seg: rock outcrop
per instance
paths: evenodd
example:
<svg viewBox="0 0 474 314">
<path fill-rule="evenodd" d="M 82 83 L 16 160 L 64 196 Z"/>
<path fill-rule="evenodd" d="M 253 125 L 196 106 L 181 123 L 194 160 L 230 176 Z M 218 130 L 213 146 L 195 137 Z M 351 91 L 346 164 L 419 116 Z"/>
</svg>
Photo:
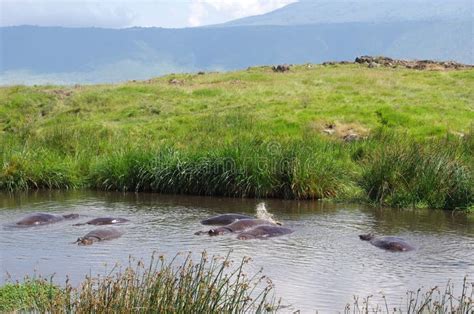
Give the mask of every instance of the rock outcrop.
<svg viewBox="0 0 474 314">
<path fill-rule="evenodd" d="M 419 70 L 436 70 L 440 71 L 447 70 L 459 70 L 470 69 L 474 68 L 474 66 L 451 61 L 418 60 L 404 60 L 394 59 L 386 57 L 380 56 L 362 56 L 356 58 L 354 62 L 343 61 L 337 62 L 326 62 L 321 65 L 325 65 L 324 66 L 341 64 L 359 64 L 367 66 L 369 68 L 374 68 L 385 67 L 396 68 L 400 67 L 405 68 Z"/>
<path fill-rule="evenodd" d="M 452 61 L 444 61 L 422 60 L 401 60 L 384 57 L 361 56 L 355 59 L 355 63 L 367 65 L 369 68 L 384 67 L 390 67 L 394 68 L 399 67 L 403 67 L 411 69 L 422 70 L 453 70 L 466 69 L 473 68 L 473 66 L 459 63 Z"/>
</svg>

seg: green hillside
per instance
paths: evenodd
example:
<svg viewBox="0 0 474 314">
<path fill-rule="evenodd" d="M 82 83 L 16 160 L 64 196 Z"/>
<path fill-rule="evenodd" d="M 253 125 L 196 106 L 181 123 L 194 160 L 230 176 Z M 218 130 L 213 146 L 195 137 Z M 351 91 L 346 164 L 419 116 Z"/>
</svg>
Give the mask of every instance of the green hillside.
<svg viewBox="0 0 474 314">
<path fill-rule="evenodd" d="M 394 206 L 414 206 L 444 208 L 471 207 L 473 202 L 473 171 L 474 71 L 418 71 L 405 69 L 371 68 L 351 64 L 330 66 L 306 65 L 293 67 L 289 73 L 275 73 L 268 67 L 253 68 L 240 72 L 172 75 L 148 81 L 130 82 L 116 85 L 8 87 L 0 88 L 0 189 L 9 190 L 40 188 L 93 188 L 109 190 L 150 191 L 173 193 L 259 197 L 362 199 Z"/>
</svg>

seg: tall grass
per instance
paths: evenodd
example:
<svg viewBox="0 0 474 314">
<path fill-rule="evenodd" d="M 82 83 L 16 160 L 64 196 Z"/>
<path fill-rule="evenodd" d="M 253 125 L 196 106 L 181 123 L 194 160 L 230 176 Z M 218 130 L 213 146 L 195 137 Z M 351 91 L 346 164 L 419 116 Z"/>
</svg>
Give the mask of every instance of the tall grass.
<svg viewBox="0 0 474 314">
<path fill-rule="evenodd" d="M 69 189 L 81 186 L 79 175 L 76 171 L 74 162 L 69 158 L 62 157 L 46 149 L 39 148 L 35 150 L 21 149 L 4 152 L 0 158 L 0 190 L 4 190 L 13 192 L 18 190 L 39 189 Z"/>
<path fill-rule="evenodd" d="M 164 148 L 154 153 L 140 150 L 121 151 L 98 161 L 91 169 L 89 181 L 94 188 L 109 190 L 138 191 L 148 191 L 183 194 L 210 195 L 219 195 L 235 197 L 271 197 L 307 199 L 316 199 L 336 196 L 344 192 L 351 166 L 347 161 L 341 146 L 330 142 L 316 140 L 311 143 L 299 141 L 281 144 L 277 142 L 263 143 L 247 142 L 228 145 L 210 150 L 177 150 L 173 148 Z"/>
<path fill-rule="evenodd" d="M 24 301 L 15 303 L 9 298 L 8 307 L 0 308 L 0 310 L 21 310 L 56 313 L 192 313 L 238 313 L 276 311 L 279 305 L 273 296 L 273 286 L 270 280 L 258 272 L 250 276 L 245 272 L 245 266 L 249 261 L 248 257 L 243 259 L 236 266 L 229 258 L 209 257 L 204 253 L 196 264 L 189 255 L 179 266 L 174 259 L 168 263 L 161 257 L 154 257 L 148 265 L 138 262 L 115 274 L 95 278 L 87 276 L 78 288 L 74 287 L 67 281 L 64 288 L 58 289 L 47 281 L 41 280 L 34 282 L 36 286 L 42 286 L 41 292 L 49 291 L 45 299 L 45 292 L 37 295 L 29 295 Z M 8 291 L 15 290 L 11 285 L 0 289 L 0 301 L 14 294 Z M 19 283 L 17 287 L 25 287 Z"/>
<path fill-rule="evenodd" d="M 444 289 L 441 287 L 435 287 L 424 291 L 420 288 L 416 291 L 408 291 L 404 300 L 399 302 L 404 304 L 394 308 L 389 308 L 387 298 L 391 296 L 383 296 L 384 304 L 378 304 L 371 301 L 372 296 L 361 299 L 355 296 L 352 304 L 347 304 L 344 313 L 347 314 L 353 313 L 354 314 L 368 313 L 379 314 L 399 313 L 412 314 L 430 314 L 434 313 L 441 314 L 466 314 L 474 312 L 474 282 L 469 282 L 467 277 L 465 277 L 463 283 L 460 295 L 454 295 L 454 284 L 448 283 Z"/>
<path fill-rule="evenodd" d="M 349 143 L 317 137 L 308 139 L 270 140 L 250 139 L 207 147 L 193 147 L 180 148 L 175 145 L 146 145 L 142 142 L 121 144 L 98 144 L 82 149 L 75 145 L 74 154 L 59 152 L 54 148 L 8 143 L 2 147 L 0 158 L 0 190 L 6 190 L 90 188 L 111 191 L 147 191 L 164 193 L 238 197 L 264 197 L 294 199 L 319 199 L 328 198 L 344 200 L 365 199 L 382 206 L 439 208 L 444 209 L 469 208 L 474 204 L 474 157 L 472 134 L 463 139 L 447 138 L 418 141 L 391 131 L 385 131 L 366 140 Z M 87 139 L 76 139 L 79 143 Z"/>
<path fill-rule="evenodd" d="M 423 207 L 449 209 L 454 209 L 458 207 L 469 207 L 474 201 L 474 180 L 472 162 L 473 151 L 465 152 L 470 140 L 446 139 L 420 143 L 391 133 L 388 137 L 384 135 L 380 137 L 378 147 L 369 152 L 362 164 L 362 174 L 359 181 L 370 199 L 380 204 L 401 207 Z"/>
</svg>

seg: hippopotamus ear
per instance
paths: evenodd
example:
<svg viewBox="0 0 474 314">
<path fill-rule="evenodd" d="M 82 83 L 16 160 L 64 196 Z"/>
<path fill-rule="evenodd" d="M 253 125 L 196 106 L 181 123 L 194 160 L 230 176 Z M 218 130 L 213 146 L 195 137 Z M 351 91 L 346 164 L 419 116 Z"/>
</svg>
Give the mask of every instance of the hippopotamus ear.
<svg viewBox="0 0 474 314">
<path fill-rule="evenodd" d="M 208 232 L 209 235 L 216 235 L 217 233 L 215 229 L 210 229 Z"/>
</svg>

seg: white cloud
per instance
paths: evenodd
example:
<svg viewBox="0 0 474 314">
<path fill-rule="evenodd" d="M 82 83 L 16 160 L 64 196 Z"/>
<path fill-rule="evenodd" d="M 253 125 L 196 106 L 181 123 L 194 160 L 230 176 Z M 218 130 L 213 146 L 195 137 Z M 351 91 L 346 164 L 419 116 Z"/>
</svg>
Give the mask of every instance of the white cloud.
<svg viewBox="0 0 474 314">
<path fill-rule="evenodd" d="M 83 27 L 93 27 L 120 28 L 136 26 L 149 27 L 153 26 L 162 27 L 185 27 L 188 23 L 190 0 L 183 1 L 169 0 L 0 0 L 0 26 L 27 25 L 50 26 Z"/>
<path fill-rule="evenodd" d="M 192 0 L 191 11 L 188 21 L 190 26 L 199 26 L 204 24 L 208 24 L 205 20 L 212 15 L 218 14 L 222 19 L 230 20 L 247 16 L 263 14 L 297 1 L 298 0 Z"/>
<path fill-rule="evenodd" d="M 297 0 L 0 0 L 0 26 L 23 25 L 80 27 L 94 26 L 98 27 L 117 28 L 136 26 L 148 27 L 152 26 L 173 27 L 195 26 L 215 24 L 246 16 L 262 14 L 284 6 Z"/>
<path fill-rule="evenodd" d="M 52 25 L 69 26 L 88 26 L 111 27 L 115 28 L 129 26 L 133 20 L 135 13 L 130 11 L 121 3 L 117 3 L 94 1 L 82 1 L 72 0 L 68 1 L 54 0 L 0 0 L 1 10 L 1 26 L 29 24 L 31 25 L 54 26 Z"/>
</svg>

